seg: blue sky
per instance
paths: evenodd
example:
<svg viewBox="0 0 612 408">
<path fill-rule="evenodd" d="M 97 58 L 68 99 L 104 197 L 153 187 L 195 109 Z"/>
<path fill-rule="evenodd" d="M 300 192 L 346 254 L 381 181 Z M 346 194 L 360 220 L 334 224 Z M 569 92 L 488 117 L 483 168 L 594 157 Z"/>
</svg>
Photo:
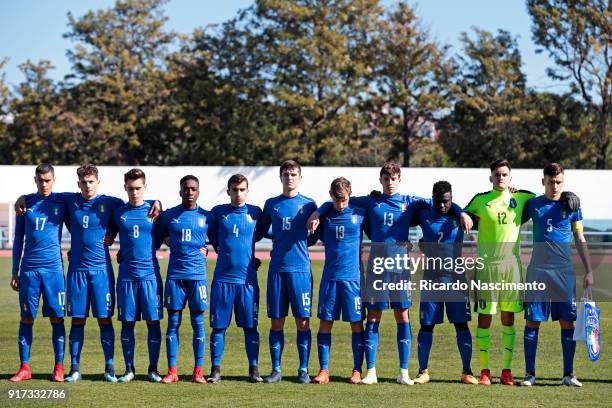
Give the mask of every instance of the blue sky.
<svg viewBox="0 0 612 408">
<path fill-rule="evenodd" d="M 0 2 L 0 36 L 3 40 L 0 46 L 0 58 L 9 57 L 9 63 L 5 69 L 6 81 L 11 85 L 15 85 L 24 79 L 17 66 L 29 59 L 36 61 L 42 59 L 50 60 L 55 67 L 51 74 L 54 79 L 60 79 L 70 71 L 70 65 L 65 54 L 72 45 L 71 41 L 61 38 L 67 30 L 66 12 L 70 11 L 77 17 L 92 9 L 111 7 L 115 0 L 22 0 Z M 438 40 L 452 45 L 454 50 L 460 49 L 458 39 L 461 31 L 468 31 L 474 26 L 491 31 L 501 28 L 519 36 L 519 44 L 524 63 L 523 69 L 527 76 L 529 86 L 548 91 L 563 91 L 564 86 L 547 78 L 545 72 L 546 67 L 553 64 L 545 54 L 536 55 L 535 47 L 530 38 L 531 22 L 526 10 L 525 2 L 518 0 L 423 0 L 417 4 L 417 9 L 425 25 Z M 224 21 L 235 15 L 236 11 L 252 4 L 253 0 L 171 0 L 165 7 L 169 18 L 168 28 L 181 33 L 190 33 L 195 28 Z M 386 4 L 392 4 L 392 0 L 382 0 Z"/>
</svg>

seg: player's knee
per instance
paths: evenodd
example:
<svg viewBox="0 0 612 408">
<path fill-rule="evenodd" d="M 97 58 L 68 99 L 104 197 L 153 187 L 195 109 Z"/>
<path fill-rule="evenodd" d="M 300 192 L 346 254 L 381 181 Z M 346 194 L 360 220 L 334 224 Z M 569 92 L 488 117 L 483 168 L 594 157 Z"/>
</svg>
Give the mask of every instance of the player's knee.
<svg viewBox="0 0 612 408">
<path fill-rule="evenodd" d="M 533 328 L 538 328 L 540 326 L 541 322 L 526 320 L 526 327 Z"/>
<path fill-rule="evenodd" d="M 492 320 L 492 316 L 490 315 L 480 314 L 478 317 L 478 327 L 484 329 L 490 328 Z"/>
<path fill-rule="evenodd" d="M 284 316 L 283 318 L 274 319 L 271 319 L 271 330 L 274 331 L 279 331 L 283 330 L 285 321 L 285 320 Z"/>
<path fill-rule="evenodd" d="M 367 319 L 368 322 L 380 322 L 382 315 L 382 310 L 368 310 Z"/>
<path fill-rule="evenodd" d="M 457 332 L 460 331 L 468 330 L 468 324 L 467 322 L 464 322 L 460 323 L 454 323 L 455 329 Z"/>
<path fill-rule="evenodd" d="M 574 324 L 572 321 L 560 320 L 559 321 L 559 322 L 561 329 L 566 330 L 568 330 L 574 328 Z"/>
<path fill-rule="evenodd" d="M 434 330 L 435 325 L 421 325 L 420 330 L 422 332 L 433 332 Z"/>
<path fill-rule="evenodd" d="M 51 324 L 59 324 L 64 322 L 64 319 L 60 317 L 50 317 L 50 320 Z"/>
<path fill-rule="evenodd" d="M 102 326 L 112 324 L 112 319 L 110 318 L 99 318 L 97 319 L 99 326 Z"/>
<path fill-rule="evenodd" d="M 514 323 L 514 315 L 512 314 L 501 315 L 501 321 L 502 325 L 507 326 L 512 326 Z"/>
<path fill-rule="evenodd" d="M 395 318 L 397 323 L 408 323 L 409 321 L 409 311 L 406 309 L 395 309 L 394 312 Z"/>
<path fill-rule="evenodd" d="M 350 324 L 352 333 L 359 333 L 363 332 L 363 323 L 360 321 L 356 322 L 351 322 Z"/>
<path fill-rule="evenodd" d="M 34 321 L 34 318 L 32 317 L 22 317 L 21 319 L 21 323 L 28 325 L 33 325 Z"/>
<path fill-rule="evenodd" d="M 331 332 L 333 325 L 333 321 L 325 320 L 320 320 L 320 324 L 319 331 L 323 333 L 327 333 Z"/>
<path fill-rule="evenodd" d="M 296 326 L 298 331 L 305 331 L 309 329 L 309 319 L 307 318 L 296 318 Z"/>
<path fill-rule="evenodd" d="M 86 323 L 86 318 L 72 318 L 72 325 L 78 325 L 76 326 L 85 325 Z"/>
<path fill-rule="evenodd" d="M 158 320 L 147 320 L 146 322 L 147 326 L 158 326 L 160 325 L 160 321 Z"/>
</svg>

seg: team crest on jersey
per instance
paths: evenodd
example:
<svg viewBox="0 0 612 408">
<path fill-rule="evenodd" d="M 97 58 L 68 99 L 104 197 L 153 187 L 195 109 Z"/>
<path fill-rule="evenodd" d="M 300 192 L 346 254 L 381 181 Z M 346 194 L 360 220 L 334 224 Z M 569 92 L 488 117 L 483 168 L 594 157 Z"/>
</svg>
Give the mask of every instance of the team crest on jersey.
<svg viewBox="0 0 612 408">
<path fill-rule="evenodd" d="M 401 204 L 401 205 L 400 207 L 402 212 L 406 211 L 406 204 Z"/>
<path fill-rule="evenodd" d="M 357 215 L 353 215 L 352 218 L 352 222 L 353 224 L 357 224 L 358 220 L 358 216 Z"/>
<path fill-rule="evenodd" d="M 101 204 L 100 203 L 99 208 L 100 213 L 104 213 L 105 212 L 105 208 L 103 204 Z"/>
<path fill-rule="evenodd" d="M 566 210 L 562 210 L 561 212 L 561 216 L 564 220 L 565 219 L 568 217 L 568 212 Z"/>
<path fill-rule="evenodd" d="M 198 225 L 201 229 L 202 228 L 204 227 L 206 223 L 206 219 L 202 217 L 200 218 L 198 218 Z"/>
<path fill-rule="evenodd" d="M 304 212 L 304 206 L 300 206 L 299 209 L 300 214 L 303 214 Z"/>
<path fill-rule="evenodd" d="M 59 209 L 58 207 L 54 207 L 53 210 L 54 215 L 57 216 L 59 215 Z"/>
<path fill-rule="evenodd" d="M 511 198 L 509 202 L 509 208 L 515 208 L 517 207 L 517 203 L 515 199 L 513 198 Z"/>
<path fill-rule="evenodd" d="M 250 214 L 246 214 L 247 223 L 248 222 L 250 223 L 253 222 L 253 219 L 251 215 Z"/>
</svg>

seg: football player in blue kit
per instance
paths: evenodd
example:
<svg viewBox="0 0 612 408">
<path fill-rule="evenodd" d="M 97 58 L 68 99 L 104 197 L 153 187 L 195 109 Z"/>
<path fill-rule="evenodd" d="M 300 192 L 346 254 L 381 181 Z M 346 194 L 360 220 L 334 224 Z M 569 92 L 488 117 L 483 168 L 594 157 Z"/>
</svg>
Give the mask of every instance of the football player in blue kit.
<svg viewBox="0 0 612 408">
<path fill-rule="evenodd" d="M 245 203 L 249 192 L 247 178 L 241 174 L 235 174 L 227 181 L 227 192 L 230 198 L 230 203 L 215 206 L 212 211 L 217 221 L 215 235 L 212 239 L 218 254 L 210 296 L 210 324 L 212 331 L 210 338 L 210 349 L 212 365 L 208 382 L 217 383 L 221 380 L 221 365 L 224 349 L 225 333 L 231 321 L 233 311 L 235 315 L 236 325 L 244 330 L 244 342 L 249 368 L 248 381 L 254 383 L 261 382 L 258 366 L 260 336 L 257 327 L 258 323 L 259 289 L 257 278 L 257 269 L 260 262 L 255 257 L 255 243 L 263 238 L 265 231 L 261 230 L 262 211 L 259 207 Z"/>
<path fill-rule="evenodd" d="M 576 344 L 573 338 L 576 316 L 575 288 L 576 280 L 575 271 L 572 262 L 571 244 L 573 235 L 578 253 L 585 271 L 583 287 L 588 288 L 593 285 L 593 275 L 585 238 L 583 233 L 582 216 L 578 198 L 572 193 L 563 192 L 564 170 L 559 163 L 551 163 L 544 167 L 542 183 L 545 189 L 545 194 L 528 201 L 523 212 L 523 222 L 531 218 L 533 222 L 533 251 L 526 277 L 526 283 L 537 281 L 546 283 L 547 289 L 545 294 L 533 293 L 526 293 L 524 343 L 526 375 L 520 385 L 532 387 L 535 383 L 535 366 L 539 327 L 541 323 L 547 321 L 550 316 L 554 322 L 558 319 L 561 329 L 561 340 L 563 359 L 563 372 L 562 385 L 579 387 L 583 386 L 573 373 L 573 362 Z M 570 200 L 578 200 L 572 204 Z"/>
<path fill-rule="evenodd" d="M 85 164 L 77 169 L 79 193 L 66 192 L 57 194 L 58 198 L 64 202 L 67 214 L 66 225 L 71 234 L 71 247 L 68 253 L 69 264 L 66 282 L 66 314 L 72 318 L 69 339 L 69 350 L 71 358 L 71 370 L 64 380 L 68 382 L 75 382 L 81 380 L 80 367 L 80 357 L 84 341 L 85 324 L 91 307 L 93 316 L 98 319 L 100 330 L 100 339 L 105 361 L 104 380 L 108 382 L 117 382 L 114 370 L 114 348 L 115 336 L 112 320 L 115 304 L 115 280 L 108 248 L 103 241 L 108 232 L 109 223 L 113 210 L 125 204 L 121 199 L 104 195 L 98 195 L 99 177 L 97 166 L 91 164 Z M 25 195 L 16 201 L 16 213 L 21 214 L 26 211 Z M 160 211 L 160 202 L 155 202 L 151 210 L 151 217 L 156 220 Z"/>
<path fill-rule="evenodd" d="M 194 356 L 194 365 L 192 381 L 196 383 L 206 383 L 202 370 L 205 346 L 204 313 L 208 307 L 207 290 L 206 257 L 201 251 L 206 245 L 206 238 L 215 227 L 215 218 L 211 213 L 199 207 L 197 203 L 199 196 L 199 181 L 195 176 L 187 175 L 180 180 L 180 195 L 183 203 L 164 212 L 159 220 L 159 241 L 167 239 L 171 250 L 164 295 L 165 305 L 168 311 L 168 324 L 166 336 L 166 343 L 168 362 L 168 374 L 162 379 L 162 383 L 170 383 L 179 381 L 176 365 L 179 349 L 179 330 L 182 319 L 182 312 L 189 303 L 191 324 L 193 329 L 192 341 Z"/>
<path fill-rule="evenodd" d="M 380 251 L 382 245 L 396 251 L 401 250 L 399 244 L 405 241 L 409 224 L 405 224 L 406 218 L 402 216 L 411 203 L 422 200 L 418 197 L 400 194 L 398 190 L 401 179 L 401 167 L 392 161 L 384 164 L 379 173 L 379 180 L 383 188 L 382 194 L 375 192 L 367 196 L 357 197 L 351 197 L 350 203 L 363 208 L 367 210 L 369 222 L 366 232 L 374 245 L 378 245 L 375 250 Z M 412 303 L 407 292 L 389 294 L 387 301 L 364 301 L 367 311 L 367 315 L 364 334 L 365 356 L 367 372 L 360 383 L 365 384 L 372 384 L 377 383 L 377 376 L 375 364 L 379 340 L 379 327 L 383 310 L 393 309 L 397 327 L 396 333 L 399 361 L 398 383 L 411 386 L 414 382 L 409 378 L 408 365 L 412 337 L 409 316 L 409 309 Z M 332 203 L 326 202 L 308 219 L 308 227 L 312 232 L 318 224 L 319 216 L 324 216 L 328 210 L 332 207 Z M 468 229 L 471 225 L 471 220 L 458 206 L 453 205 L 452 209 L 457 214 L 461 214 L 462 226 Z M 399 274 L 391 274 L 386 279 L 402 276 Z"/>
<path fill-rule="evenodd" d="M 277 383 L 282 380 L 281 369 L 281 359 L 284 346 L 284 325 L 290 304 L 297 328 L 297 347 L 299 360 L 298 383 L 309 383 L 308 364 L 311 346 L 311 332 L 309 324 L 312 300 L 312 276 L 307 246 L 317 240 L 314 235 L 309 237 L 306 223 L 309 217 L 316 209 L 315 201 L 299 193 L 299 186 L 301 179 L 301 166 L 296 161 L 287 160 L 280 167 L 280 177 L 283 187 L 283 193 L 266 201 L 263 209 L 262 230 L 266 232 L 271 225 L 273 243 L 267 281 L 267 312 L 271 322 L 269 337 L 269 344 L 272 363 L 272 373 L 264 379 L 264 383 Z"/>
<path fill-rule="evenodd" d="M 449 182 L 439 181 L 433 185 L 432 200 L 429 206 L 416 210 L 412 215 L 411 226 L 419 225 L 423 234 L 421 246 L 425 255 L 430 261 L 424 272 L 423 280 L 436 283 L 449 283 L 458 282 L 467 284 L 464 266 L 461 257 L 461 248 L 463 240 L 463 232 L 457 223 L 456 217 L 450 214 L 452 199 L 452 188 Z M 418 384 L 424 384 L 430 381 L 428 365 L 435 325 L 442 323 L 445 309 L 449 322 L 454 324 L 456 332 L 456 340 L 463 367 L 461 382 L 465 384 L 477 384 L 478 380 L 473 375 L 471 370 L 472 338 L 468 325 L 471 318 L 469 296 L 469 290 L 449 291 L 432 292 L 422 291 L 420 305 L 420 328 L 417 339 L 418 347 L 419 372 L 413 381 Z M 454 268 L 446 268 L 449 259 L 455 261 L 461 259 L 461 263 L 453 262 Z"/>
<path fill-rule="evenodd" d="M 27 210 L 23 216 L 16 216 L 14 242 L 13 246 L 11 287 L 18 292 L 21 315 L 18 338 L 18 344 L 21 366 L 17 373 L 8 380 L 18 382 L 32 378 L 30 367 L 30 352 L 33 335 L 33 324 L 37 314 L 41 295 L 43 299 L 43 317 L 49 317 L 52 328 L 52 339 L 55 362 L 51 381 L 60 382 L 64 380 L 63 362 L 65 337 L 64 316 L 65 285 L 61 246 L 62 227 L 65 221 L 65 205 L 52 190 L 55 179 L 54 168 L 49 164 L 41 164 L 36 167 L 34 179 L 37 187 L 37 193 L 26 196 Z"/>
<path fill-rule="evenodd" d="M 135 339 L 134 330 L 136 321 L 143 319 L 147 321 L 148 335 L 147 341 L 149 356 L 148 379 L 153 382 L 160 382 L 162 378 L 157 371 L 161 342 L 160 320 L 163 316 L 162 303 L 162 284 L 156 252 L 160 245 L 157 235 L 157 225 L 149 215 L 151 204 L 143 200 L 143 196 L 146 189 L 146 177 L 141 169 L 135 168 L 124 174 L 125 189 L 130 200 L 127 204 L 115 210 L 112 217 L 110 229 L 111 236 L 119 234 L 121 259 L 117 281 L 117 295 L 118 317 L 122 323 L 121 340 L 126 369 L 125 374 L 119 378 L 119 382 L 125 383 L 134 379 L 135 373 L 134 361 Z"/>
<path fill-rule="evenodd" d="M 317 234 L 325 246 L 325 262 L 319 291 L 318 314 L 320 325 L 317 337 L 320 370 L 317 376 L 313 379 L 314 383 L 324 384 L 329 382 L 329 358 L 332 340 L 332 329 L 334 321 L 339 320 L 342 314 L 342 320 L 350 323 L 352 335 L 353 369 L 348 383 L 359 384 L 361 380 L 361 372 L 364 355 L 363 332 L 363 317 L 361 302 L 361 272 L 360 261 L 363 226 L 368 212 L 362 208 L 349 204 L 349 198 L 352 190 L 350 182 L 342 176 L 332 181 L 329 192 L 334 205 L 321 220 Z"/>
</svg>

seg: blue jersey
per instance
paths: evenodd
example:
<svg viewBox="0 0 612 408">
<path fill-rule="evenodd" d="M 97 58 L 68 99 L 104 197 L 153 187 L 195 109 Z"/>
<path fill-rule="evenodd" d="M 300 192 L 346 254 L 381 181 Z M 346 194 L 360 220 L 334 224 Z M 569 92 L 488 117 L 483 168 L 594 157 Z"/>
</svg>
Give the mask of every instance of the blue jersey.
<svg viewBox="0 0 612 408">
<path fill-rule="evenodd" d="M 362 208 L 351 205 L 340 212 L 333 207 L 327 211 L 325 216 L 321 217 L 319 238 L 325 243 L 325 261 L 322 280 L 347 281 L 360 281 L 361 276 L 360 271 L 360 246 L 362 238 L 362 227 L 366 219 L 366 210 Z"/>
<path fill-rule="evenodd" d="M 568 211 L 560 201 L 554 201 L 549 199 L 542 195 L 527 202 L 525 207 L 523 221 L 531 218 L 533 222 L 533 240 L 534 246 L 533 250 L 532 263 L 537 265 L 545 263 L 550 264 L 560 264 L 571 265 L 571 252 L 572 232 L 577 228 L 582 229 L 581 222 L 583 218 L 580 209 L 573 212 Z"/>
<path fill-rule="evenodd" d="M 420 226 L 423 234 L 423 238 L 425 254 L 428 258 L 440 258 L 443 265 L 446 258 L 455 259 L 461 257 L 461 247 L 463 240 L 463 230 L 459 227 L 456 216 L 449 213 L 442 214 L 436 210 L 432 203 L 428 207 L 417 210 L 412 223 Z M 444 271 L 435 271 L 449 273 L 453 271 L 444 269 Z"/>
<path fill-rule="evenodd" d="M 306 223 L 309 217 L 316 209 L 315 201 L 300 194 L 290 198 L 283 195 L 268 199 L 265 204 L 263 211 L 262 230 L 266 232 L 271 225 L 273 244 L 269 273 L 310 273 L 310 261 L 307 248 L 308 231 Z"/>
<path fill-rule="evenodd" d="M 397 193 L 391 196 L 385 194 L 381 194 L 375 198 L 371 196 L 351 197 L 350 200 L 351 205 L 364 208 L 367 212 L 369 220 L 366 231 L 372 242 L 379 243 L 393 243 L 406 241 L 409 225 L 406 219 L 402 216 L 410 204 L 414 202 L 422 199 L 418 197 L 403 195 Z M 333 206 L 331 202 L 326 202 L 318 210 L 322 217 Z"/>
<path fill-rule="evenodd" d="M 206 238 L 215 227 L 215 218 L 212 213 L 201 208 L 187 209 L 182 204 L 165 211 L 161 216 L 159 222 L 159 243 L 168 235 L 170 242 L 170 256 L 167 274 L 167 279 L 206 280 L 206 258 L 199 250 L 206 246 Z"/>
<path fill-rule="evenodd" d="M 150 203 L 146 202 L 138 207 L 127 204 L 115 210 L 112 217 L 111 230 L 119 233 L 122 262 L 119 265 L 119 275 L 117 279 L 127 281 L 150 280 L 156 279 L 156 274 L 160 272 L 155 252 L 159 245 L 157 238 L 157 231 L 156 224 L 148 215 L 151 207 Z"/>
<path fill-rule="evenodd" d="M 214 273 L 214 281 L 242 284 L 257 284 L 257 278 L 255 264 L 255 243 L 263 237 L 263 232 L 261 228 L 262 216 L 262 211 L 259 207 L 247 204 L 240 207 L 236 207 L 230 204 L 222 204 L 211 209 L 217 221 L 217 229 L 213 240 L 219 253 Z"/>
<path fill-rule="evenodd" d="M 111 196 L 100 195 L 88 200 L 82 197 L 81 193 L 61 193 L 60 196 L 66 206 L 68 217 L 67 225 L 71 233 L 70 268 L 87 269 L 105 269 L 109 266 L 111 261 L 108 249 L 103 243 L 103 239 L 108 233 L 112 214 L 114 210 L 124 205 L 123 200 Z"/>
<path fill-rule="evenodd" d="M 36 193 L 25 196 L 27 212 L 22 216 L 16 216 L 15 231 L 13 249 L 13 263 L 12 272 L 15 275 L 19 273 L 21 263 L 21 271 L 43 270 L 63 273 L 63 266 L 61 252 L 61 245 L 62 227 L 65 220 L 65 206 L 56 192 L 44 197 Z"/>
</svg>

